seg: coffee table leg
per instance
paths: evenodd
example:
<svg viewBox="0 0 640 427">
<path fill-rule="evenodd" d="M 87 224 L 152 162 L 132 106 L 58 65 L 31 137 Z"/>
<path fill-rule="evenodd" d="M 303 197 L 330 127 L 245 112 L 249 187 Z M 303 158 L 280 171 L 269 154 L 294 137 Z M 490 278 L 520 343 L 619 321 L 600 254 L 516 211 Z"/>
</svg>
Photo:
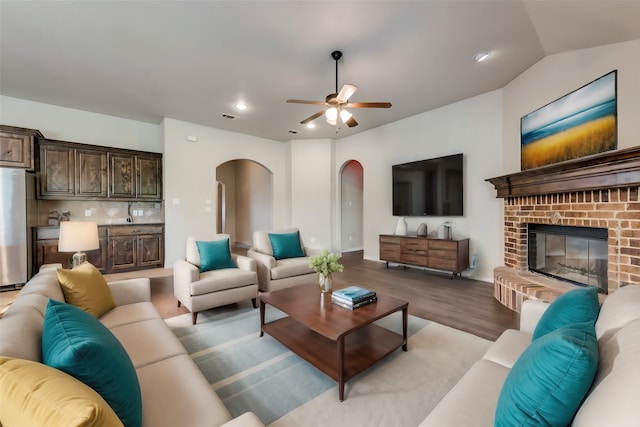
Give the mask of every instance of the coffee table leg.
<svg viewBox="0 0 640 427">
<path fill-rule="evenodd" d="M 407 335 L 408 325 L 408 307 L 404 307 L 402 315 L 403 317 L 403 342 L 402 349 L 407 352 L 407 347 L 408 339 Z"/>
<path fill-rule="evenodd" d="M 339 399 L 341 402 L 344 401 L 344 335 L 338 339 L 337 343 L 338 365 L 339 389 Z"/>
<path fill-rule="evenodd" d="M 260 301 L 260 336 L 261 338 L 264 334 L 263 326 L 265 323 L 265 304 L 261 299 Z"/>
</svg>

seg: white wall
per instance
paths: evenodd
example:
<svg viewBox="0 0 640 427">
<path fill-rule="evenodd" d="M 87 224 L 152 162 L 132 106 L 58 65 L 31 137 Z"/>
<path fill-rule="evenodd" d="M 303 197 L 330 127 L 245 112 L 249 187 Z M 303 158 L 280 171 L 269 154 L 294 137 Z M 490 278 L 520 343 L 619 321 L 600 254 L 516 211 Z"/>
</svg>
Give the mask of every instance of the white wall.
<svg viewBox="0 0 640 427">
<path fill-rule="evenodd" d="M 186 237 L 190 235 L 206 238 L 215 233 L 215 206 L 212 212 L 205 212 L 207 198 L 215 202 L 216 176 L 216 167 L 228 161 L 238 159 L 250 159 L 259 163 L 273 173 L 273 228 L 284 227 L 289 203 L 286 191 L 286 144 L 279 142 L 238 133 L 230 132 L 168 118 L 163 121 L 165 149 L 164 154 L 164 188 L 166 232 L 165 247 L 165 263 L 167 267 L 172 266 L 176 259 L 184 257 Z M 198 142 L 188 142 L 186 136 L 194 136 L 198 138 Z"/>
<path fill-rule="evenodd" d="M 227 195 L 231 197 L 235 196 L 236 216 L 235 225 L 236 241 L 251 247 L 253 231 L 271 229 L 273 221 L 272 217 L 273 207 L 272 174 L 258 163 L 246 160 L 238 160 L 235 175 L 235 186 L 236 190 L 234 195 Z"/>
<path fill-rule="evenodd" d="M 34 129 L 38 129 L 46 138 L 51 139 L 105 146 L 155 152 L 163 152 L 164 148 L 160 125 L 142 122 L 79 110 L 67 108 L 9 97 L 0 96 L 0 120 L 3 125 L 7 125 Z"/>
<path fill-rule="evenodd" d="M 323 139 L 316 140 L 299 140 L 290 142 L 291 162 L 291 225 L 300 229 L 305 246 L 336 251 L 336 244 L 333 238 L 333 228 L 336 202 L 334 186 L 336 175 L 333 159 L 333 149 L 335 141 Z"/>
<path fill-rule="evenodd" d="M 364 182 L 363 237 L 365 258 L 379 260 L 379 234 L 394 232 L 397 219 L 392 216 L 392 189 L 391 168 L 393 164 L 464 152 L 465 180 L 464 217 L 421 217 L 407 218 L 410 232 L 415 232 L 420 223 L 425 222 L 431 232 L 446 220 L 452 220 L 453 238 L 470 238 L 470 253 L 478 256 L 477 271 L 464 273 L 480 280 L 492 281 L 492 268 L 502 264 L 502 202 L 496 199 L 494 187 L 483 180 L 502 174 L 502 99 L 501 90 L 488 93 L 359 134 L 341 139 L 336 142 L 336 165 L 342 165 L 346 160 L 357 159 L 364 167 Z"/>
<path fill-rule="evenodd" d="M 617 69 L 618 133 L 618 148 L 625 148 L 640 145 L 640 40 L 627 42 L 553 55 L 544 58 L 523 73 L 503 88 L 504 122 L 503 138 L 504 166 L 504 174 L 520 171 L 520 118 L 606 74 Z"/>
</svg>

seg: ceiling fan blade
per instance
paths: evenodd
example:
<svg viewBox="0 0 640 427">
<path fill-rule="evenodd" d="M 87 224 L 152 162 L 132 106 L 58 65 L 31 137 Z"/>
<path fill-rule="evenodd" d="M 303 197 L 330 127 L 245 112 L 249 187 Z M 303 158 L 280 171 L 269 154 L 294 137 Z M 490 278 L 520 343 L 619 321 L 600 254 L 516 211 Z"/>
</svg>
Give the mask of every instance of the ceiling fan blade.
<svg viewBox="0 0 640 427">
<path fill-rule="evenodd" d="M 392 104 L 388 102 L 357 102 L 353 103 L 349 103 L 345 105 L 345 107 L 354 108 L 389 108 L 393 105 Z"/>
<path fill-rule="evenodd" d="M 325 105 L 325 102 L 319 101 L 300 100 L 296 99 L 289 99 L 285 102 L 290 103 L 306 104 L 317 105 Z"/>
<path fill-rule="evenodd" d="M 318 112 L 300 122 L 300 123 L 304 125 L 316 119 L 321 116 L 325 113 L 325 111 L 321 111 L 319 112 Z"/>
<path fill-rule="evenodd" d="M 349 84 L 345 84 L 341 89 L 336 98 L 338 102 L 343 103 L 347 102 L 349 99 L 356 91 L 358 89 L 357 86 Z"/>
<path fill-rule="evenodd" d="M 349 128 L 354 127 L 358 125 L 358 123 L 352 115 L 345 123 Z"/>
</svg>

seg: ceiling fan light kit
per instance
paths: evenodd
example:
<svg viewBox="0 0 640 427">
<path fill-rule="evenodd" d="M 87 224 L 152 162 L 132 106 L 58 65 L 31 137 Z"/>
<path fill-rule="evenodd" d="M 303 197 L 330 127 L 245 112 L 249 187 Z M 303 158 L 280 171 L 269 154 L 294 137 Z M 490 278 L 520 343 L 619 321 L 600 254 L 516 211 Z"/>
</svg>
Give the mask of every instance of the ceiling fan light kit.
<svg viewBox="0 0 640 427">
<path fill-rule="evenodd" d="M 358 88 L 354 85 L 346 84 L 338 91 L 338 62 L 342 57 L 342 51 L 333 51 L 330 56 L 335 60 L 336 76 L 335 92 L 326 96 L 325 101 L 313 101 L 293 99 L 286 100 L 289 103 L 294 103 L 316 105 L 321 105 L 327 107 L 326 110 L 321 111 L 314 114 L 299 122 L 310 127 L 311 122 L 324 114 L 327 123 L 333 126 L 337 125 L 337 119 L 340 115 L 340 121 L 350 127 L 356 127 L 358 123 L 350 112 L 345 108 L 390 108 L 392 103 L 386 102 L 362 102 L 352 103 L 348 101 Z"/>
</svg>

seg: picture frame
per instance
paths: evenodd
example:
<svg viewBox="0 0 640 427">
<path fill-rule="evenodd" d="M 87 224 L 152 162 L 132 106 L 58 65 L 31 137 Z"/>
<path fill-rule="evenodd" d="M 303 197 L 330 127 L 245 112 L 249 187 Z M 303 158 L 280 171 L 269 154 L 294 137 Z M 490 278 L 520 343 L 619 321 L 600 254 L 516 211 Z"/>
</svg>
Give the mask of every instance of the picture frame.
<svg viewBox="0 0 640 427">
<path fill-rule="evenodd" d="M 568 94 L 522 117 L 520 122 L 521 144 L 521 171 L 617 149 L 617 70 L 613 70 Z"/>
</svg>

